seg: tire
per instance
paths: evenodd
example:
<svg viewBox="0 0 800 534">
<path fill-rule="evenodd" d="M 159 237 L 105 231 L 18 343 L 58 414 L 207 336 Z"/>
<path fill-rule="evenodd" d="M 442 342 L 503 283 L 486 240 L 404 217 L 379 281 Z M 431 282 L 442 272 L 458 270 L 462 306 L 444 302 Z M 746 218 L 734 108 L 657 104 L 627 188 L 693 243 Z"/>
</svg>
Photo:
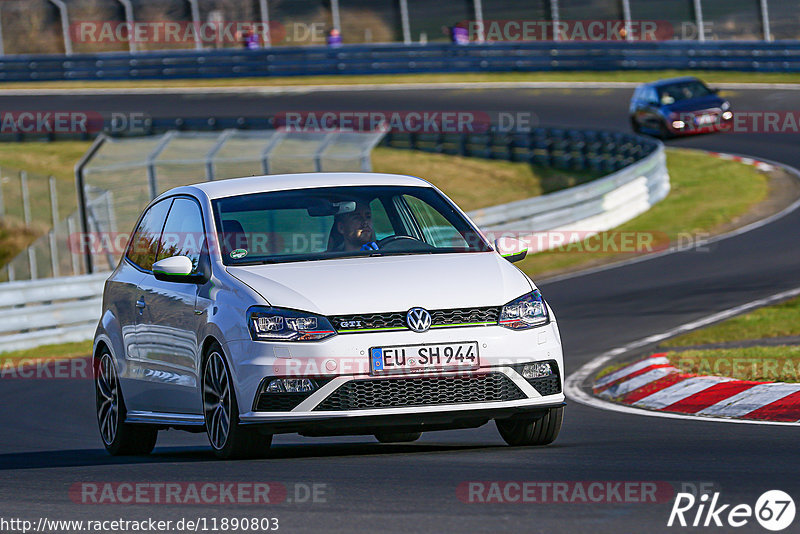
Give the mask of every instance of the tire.
<svg viewBox="0 0 800 534">
<path fill-rule="evenodd" d="M 509 446 L 528 446 L 547 445 L 555 441 L 560 431 L 563 419 L 564 406 L 549 409 L 542 418 L 534 420 L 496 420 L 496 425 L 501 436 Z"/>
<path fill-rule="evenodd" d="M 202 397 L 207 436 L 216 456 L 221 459 L 238 459 L 253 458 L 265 455 L 271 446 L 272 436 L 261 434 L 257 429 L 247 428 L 240 423 L 238 405 L 229 368 L 219 345 L 215 344 L 210 347 L 204 360 L 202 378 Z"/>
<path fill-rule="evenodd" d="M 382 443 L 393 443 L 412 442 L 418 440 L 421 436 L 423 432 L 380 432 L 375 434 L 375 438 Z"/>
<path fill-rule="evenodd" d="M 630 121 L 631 125 L 631 127 L 634 133 L 639 134 L 641 133 L 641 128 L 639 124 L 636 120 L 635 118 L 631 117 Z"/>
<path fill-rule="evenodd" d="M 126 409 L 113 358 L 106 348 L 96 361 L 94 372 L 94 378 L 96 397 L 96 411 L 99 431 L 105 448 L 112 456 L 135 455 L 146 455 L 152 452 L 157 440 L 158 429 L 145 425 L 136 425 L 125 423 Z"/>
<path fill-rule="evenodd" d="M 673 137 L 673 135 L 668 128 L 666 124 L 662 122 L 663 123 L 659 123 L 659 133 L 658 137 L 662 140 L 667 140 Z"/>
</svg>

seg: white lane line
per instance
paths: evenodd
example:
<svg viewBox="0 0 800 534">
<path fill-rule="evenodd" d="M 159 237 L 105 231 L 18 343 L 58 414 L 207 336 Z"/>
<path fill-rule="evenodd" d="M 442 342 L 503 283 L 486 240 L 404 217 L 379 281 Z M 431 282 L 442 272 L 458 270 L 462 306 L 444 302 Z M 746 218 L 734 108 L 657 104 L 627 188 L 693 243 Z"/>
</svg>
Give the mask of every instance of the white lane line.
<svg viewBox="0 0 800 534">
<path fill-rule="evenodd" d="M 800 384 L 773 383 L 757 385 L 721 401 L 698 412 L 700 414 L 727 417 L 739 417 L 785 397 L 800 390 Z"/>
<path fill-rule="evenodd" d="M 76 87 L 50 88 L 0 89 L 0 96 L 94 95 L 121 94 L 237 94 L 301 94 L 320 91 L 329 92 L 390 91 L 414 90 L 505 89 L 633 89 L 639 86 L 641 82 L 547 82 L 522 81 L 518 82 L 470 82 L 374 83 L 267 86 L 252 85 L 244 86 L 226 86 L 142 87 L 80 88 Z M 722 89 L 741 90 L 800 90 L 800 84 L 742 83 L 719 83 L 714 85 Z"/>
<path fill-rule="evenodd" d="M 663 333 L 650 336 L 606 352 L 590 361 L 568 376 L 565 385 L 565 393 L 572 400 L 595 408 L 624 413 L 654 417 L 748 424 L 756 424 L 786 426 L 798 426 L 798 422 L 782 422 L 712 417 L 697 418 L 698 416 L 647 410 L 637 407 L 615 403 L 593 396 L 581 387 L 587 380 L 618 356 L 691 330 L 717 322 L 747 311 L 796 296 L 800 294 L 800 286 L 765 298 L 755 300 L 680 326 Z"/>
<path fill-rule="evenodd" d="M 620 379 L 633 373 L 653 365 L 659 365 L 668 364 L 671 362 L 665 357 L 656 357 L 654 358 L 648 358 L 616 371 L 609 374 L 597 381 L 594 385 L 595 388 L 599 388 Z"/>
<path fill-rule="evenodd" d="M 695 394 L 705 390 L 719 383 L 734 380 L 730 378 L 724 377 L 702 376 L 704 377 L 694 377 L 686 379 L 654 393 L 635 402 L 633 405 L 645 407 L 653 409 L 662 409 Z"/>
<path fill-rule="evenodd" d="M 662 367 L 647 372 L 628 380 L 615 385 L 600 393 L 601 396 L 612 398 L 618 397 L 626 394 L 672 373 L 678 372 L 678 369 L 671 367 Z"/>
</svg>

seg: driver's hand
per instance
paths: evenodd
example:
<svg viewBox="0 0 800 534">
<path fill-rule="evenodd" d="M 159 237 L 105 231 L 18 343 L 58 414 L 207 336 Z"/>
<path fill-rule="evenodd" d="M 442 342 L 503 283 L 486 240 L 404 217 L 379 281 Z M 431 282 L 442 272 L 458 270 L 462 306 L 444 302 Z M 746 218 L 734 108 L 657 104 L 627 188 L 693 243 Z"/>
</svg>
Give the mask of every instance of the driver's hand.
<svg viewBox="0 0 800 534">
<path fill-rule="evenodd" d="M 365 251 L 376 250 L 380 249 L 375 241 L 369 243 L 362 245 L 362 246 L 360 250 Z"/>
</svg>

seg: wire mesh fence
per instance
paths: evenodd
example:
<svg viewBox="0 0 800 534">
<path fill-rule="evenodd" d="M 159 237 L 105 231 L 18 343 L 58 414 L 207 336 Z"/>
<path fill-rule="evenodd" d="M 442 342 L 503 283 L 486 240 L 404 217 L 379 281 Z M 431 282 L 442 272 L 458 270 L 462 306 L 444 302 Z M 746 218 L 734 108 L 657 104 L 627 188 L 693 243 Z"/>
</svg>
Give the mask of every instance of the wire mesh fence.
<svg viewBox="0 0 800 534">
<path fill-rule="evenodd" d="M 517 0 L 456 0 L 448 2 L 431 2 L 427 0 L 268 0 L 251 1 L 231 0 L 131 0 L 129 13 L 118 0 L 65 0 L 63 13 L 52 0 L 0 0 L 0 54 L 55 53 L 88 53 L 122 51 L 141 52 L 156 50 L 237 48 L 397 42 L 434 42 L 455 41 L 453 28 L 483 21 L 542 24 L 564 23 L 569 28 L 596 21 L 652 21 L 659 25 L 657 39 L 706 40 L 800 39 L 800 2 L 785 0 L 535 0 L 524 2 Z M 638 40 L 637 34 L 616 32 L 616 38 L 606 34 L 604 40 L 617 38 Z M 553 30 L 531 34 L 538 40 L 554 39 Z M 332 28 L 340 30 L 340 40 L 329 40 Z M 477 31 L 468 40 L 479 39 Z"/>
</svg>

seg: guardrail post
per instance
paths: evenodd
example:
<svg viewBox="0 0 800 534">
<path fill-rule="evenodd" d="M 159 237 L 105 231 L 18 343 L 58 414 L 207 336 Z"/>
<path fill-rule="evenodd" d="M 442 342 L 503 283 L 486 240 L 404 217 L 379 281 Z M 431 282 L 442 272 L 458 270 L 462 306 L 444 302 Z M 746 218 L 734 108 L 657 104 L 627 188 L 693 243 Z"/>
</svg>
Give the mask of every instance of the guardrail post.
<svg viewBox="0 0 800 534">
<path fill-rule="evenodd" d="M 49 179 L 52 222 L 52 229 L 49 235 L 49 241 L 51 258 L 52 276 L 56 277 L 60 276 L 60 270 L 56 234 L 59 220 L 57 199 L 56 182 L 54 177 L 50 176 Z"/>
<path fill-rule="evenodd" d="M 702 5 L 702 0 L 694 0 L 694 7 L 696 23 L 698 27 L 698 41 L 703 42 L 705 41 L 705 32 L 703 16 Z"/>
<path fill-rule="evenodd" d="M 764 41 L 772 41 L 771 29 L 769 15 L 768 4 L 768 0 L 760 0 L 761 13 Z"/>
<path fill-rule="evenodd" d="M 401 22 L 404 44 L 411 44 L 411 37 L 410 28 L 408 7 L 407 0 L 399 0 Z"/>
<path fill-rule="evenodd" d="M 65 52 L 68 57 L 73 54 L 72 40 L 70 35 L 69 20 L 67 6 L 63 0 L 48 0 L 59 9 L 61 21 Z"/>
</svg>

